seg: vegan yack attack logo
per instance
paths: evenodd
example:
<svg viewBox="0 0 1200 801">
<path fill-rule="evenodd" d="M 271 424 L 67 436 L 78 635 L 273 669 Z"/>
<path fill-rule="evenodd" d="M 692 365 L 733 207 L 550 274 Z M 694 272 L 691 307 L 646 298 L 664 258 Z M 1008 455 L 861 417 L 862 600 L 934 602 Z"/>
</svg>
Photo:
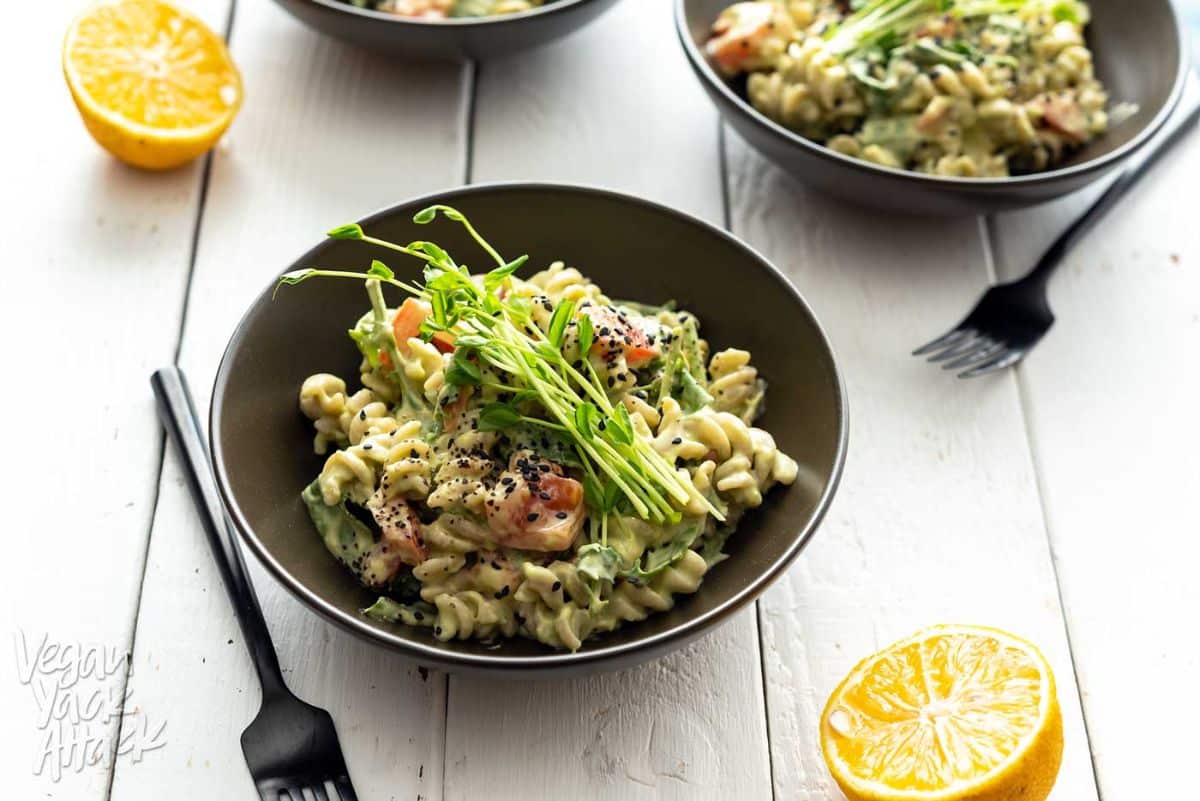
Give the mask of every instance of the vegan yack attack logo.
<svg viewBox="0 0 1200 801">
<path fill-rule="evenodd" d="M 104 645 L 59 641 L 44 633 L 37 637 L 19 629 L 14 636 L 18 681 L 29 689 L 35 704 L 32 770 L 35 775 L 46 775 L 57 782 L 65 772 L 81 772 L 86 768 L 124 757 L 136 763 L 141 761 L 146 753 L 165 746 L 165 721 L 154 721 L 134 701 L 128 657 L 124 650 Z"/>
</svg>

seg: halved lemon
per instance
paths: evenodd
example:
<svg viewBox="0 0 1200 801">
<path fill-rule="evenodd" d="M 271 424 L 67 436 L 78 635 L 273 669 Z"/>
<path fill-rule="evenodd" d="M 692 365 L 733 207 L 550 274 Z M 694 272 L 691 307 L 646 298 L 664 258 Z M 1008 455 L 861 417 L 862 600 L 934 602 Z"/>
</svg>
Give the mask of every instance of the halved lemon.
<svg viewBox="0 0 1200 801">
<path fill-rule="evenodd" d="M 1063 748 L 1061 715 L 1051 668 L 1035 646 L 1017 637 L 991 628 L 941 625 L 921 632 L 860 662 L 832 694 L 821 718 L 821 750 L 835 780 L 851 801 L 1040 801 L 1049 794 L 1057 776 Z"/>
<path fill-rule="evenodd" d="M 242 80 L 223 41 L 198 18 L 161 0 L 101 0 L 84 11 L 69 27 L 63 44 L 63 67 L 68 86 L 86 126 L 95 140 L 123 162 L 149 169 L 167 169 L 184 164 L 210 149 L 230 125 L 243 100 Z"/>
</svg>

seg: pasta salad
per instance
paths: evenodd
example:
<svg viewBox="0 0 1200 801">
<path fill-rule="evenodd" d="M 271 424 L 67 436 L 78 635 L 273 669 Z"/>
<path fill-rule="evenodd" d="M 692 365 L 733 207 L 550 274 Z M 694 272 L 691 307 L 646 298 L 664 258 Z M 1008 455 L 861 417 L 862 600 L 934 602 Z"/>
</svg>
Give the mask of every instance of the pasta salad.
<svg viewBox="0 0 1200 801">
<path fill-rule="evenodd" d="M 424 261 L 423 282 L 401 281 L 379 260 L 366 273 L 312 269 L 286 274 L 280 284 L 288 285 L 319 277 L 363 279 L 370 306 L 348 333 L 361 353 L 360 389 L 352 391 L 342 377 L 320 372 L 302 382 L 298 406 L 314 427 L 314 451 L 326 457 L 321 473 L 301 494 L 327 549 L 379 598 L 364 613 L 375 618 L 429 628 L 439 640 L 525 637 L 572 652 L 592 637 L 673 607 L 676 595 L 695 593 L 745 511 L 759 506 L 773 485 L 793 483 L 798 467 L 754 421 L 762 411 L 766 387 L 745 350 L 729 349 L 710 354 L 696 317 L 678 308 L 614 301 L 580 272 L 559 262 L 524 279 L 515 274 L 527 259 L 505 260 L 455 209 L 436 205 L 414 216 L 422 224 L 442 215 L 465 226 L 495 265 L 475 274 L 432 241 L 398 245 L 370 237 L 356 224 L 333 230 L 331 237 L 369 242 Z M 397 307 L 387 305 L 383 289 L 395 287 L 407 295 Z"/>
<path fill-rule="evenodd" d="M 444 19 L 454 17 L 478 17 L 516 13 L 529 10 L 543 5 L 546 0 L 344 0 L 351 5 L 394 14 L 398 16 L 425 19 Z"/>
<path fill-rule="evenodd" d="M 746 76 L 745 93 L 754 107 L 773 120 L 840 153 L 889 167 L 955 177 L 999 177 L 1051 169 L 1131 111 L 1127 107 L 1109 110 L 1106 89 L 1094 75 L 1092 54 L 1083 36 L 1091 15 L 1087 4 L 1074 0 L 757 0 L 729 5 L 717 19 L 705 51 L 726 76 Z"/>
</svg>

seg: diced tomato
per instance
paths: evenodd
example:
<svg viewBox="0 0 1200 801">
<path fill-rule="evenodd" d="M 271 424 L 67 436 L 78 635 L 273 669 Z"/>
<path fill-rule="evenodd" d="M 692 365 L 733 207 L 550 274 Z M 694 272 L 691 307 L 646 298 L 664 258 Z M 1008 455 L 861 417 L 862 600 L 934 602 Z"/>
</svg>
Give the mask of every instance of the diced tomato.
<svg viewBox="0 0 1200 801">
<path fill-rule="evenodd" d="M 408 355 L 410 351 L 408 344 L 410 338 L 419 337 L 421 324 L 431 313 L 430 303 L 411 297 L 406 299 L 397 311 L 392 321 L 394 339 L 401 353 Z M 433 343 L 438 350 L 444 353 L 452 352 L 454 348 L 454 336 L 447 332 L 437 332 L 432 339 Z M 384 365 L 390 369 L 390 365 Z"/>
<path fill-rule="evenodd" d="M 457 399 L 442 406 L 443 430 L 447 432 L 455 432 L 460 425 L 467 408 L 473 389 L 469 386 L 459 387 Z"/>
<path fill-rule="evenodd" d="M 652 343 L 644 330 L 624 313 L 619 313 L 611 307 L 597 306 L 588 306 L 583 309 L 592 322 L 595 340 L 591 350 L 599 356 L 619 351 L 623 353 L 627 365 L 635 369 L 646 365 L 660 354 L 657 345 Z"/>
<path fill-rule="evenodd" d="M 1045 105 L 1044 116 L 1047 124 L 1079 145 L 1087 140 L 1087 116 L 1075 102 L 1057 95 L 1052 95 Z"/>
<path fill-rule="evenodd" d="M 738 2 L 723 11 L 712 27 L 713 37 L 706 44 L 706 52 L 725 73 L 733 74 L 748 68 L 755 63 L 760 45 L 772 32 L 778 6 L 772 2 Z"/>
<path fill-rule="evenodd" d="M 428 551 L 422 539 L 420 523 L 415 513 L 402 497 L 384 501 L 377 492 L 367 504 L 382 534 L 379 541 L 363 559 L 363 579 L 376 588 L 385 587 L 399 571 L 402 564 L 416 565 L 428 558 Z"/>
<path fill-rule="evenodd" d="M 573 543 L 582 525 L 584 517 L 584 497 L 582 485 L 573 479 L 563 476 L 558 465 L 539 458 L 530 451 L 518 451 L 511 457 L 509 466 L 491 492 L 487 504 L 487 514 L 489 526 L 501 544 L 513 548 L 549 552 L 565 550 Z"/>
</svg>

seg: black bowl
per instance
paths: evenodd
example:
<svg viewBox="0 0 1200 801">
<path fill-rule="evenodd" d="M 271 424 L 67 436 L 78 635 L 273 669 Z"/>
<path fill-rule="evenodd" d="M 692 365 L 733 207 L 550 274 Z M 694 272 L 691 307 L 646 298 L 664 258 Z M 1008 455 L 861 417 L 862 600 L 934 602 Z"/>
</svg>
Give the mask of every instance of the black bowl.
<svg viewBox="0 0 1200 801">
<path fill-rule="evenodd" d="M 399 242 L 432 237 L 462 260 L 475 263 L 482 254 L 460 227 L 444 221 L 422 228 L 410 222 L 414 211 L 436 202 L 459 207 L 503 254 L 530 254 L 530 273 L 561 257 L 580 268 L 614 296 L 660 303 L 672 298 L 699 315 L 704 336 L 716 347 L 735 345 L 749 349 L 770 386 L 767 412 L 760 423 L 802 467 L 795 485 L 775 488 L 764 505 L 747 515 L 727 546 L 731 558 L 715 566 L 696 595 L 681 597 L 674 609 L 585 644 L 578 653 L 559 653 L 522 638 L 493 647 L 473 641 L 440 642 L 426 630 L 369 619 L 359 611 L 375 599 L 326 550 L 308 518 L 299 493 L 319 471 L 322 460 L 311 452 L 311 427 L 297 409 L 297 392 L 306 375 L 327 370 L 357 383 L 358 353 L 345 333 L 368 304 L 361 284 L 353 281 L 311 281 L 295 287 L 266 287 L 235 330 L 216 377 L 211 410 L 211 436 L 217 480 L 235 526 L 272 573 L 305 604 L 347 630 L 430 665 L 519 675 L 587 671 L 628 665 L 681 646 L 751 602 L 784 570 L 814 533 L 833 496 L 844 462 L 847 429 L 844 388 L 827 340 L 809 307 L 787 280 L 758 254 L 716 227 L 668 208 L 609 191 L 556 185 L 498 184 L 459 189 L 407 202 L 370 216 L 362 223 L 368 233 Z M 315 265 L 357 268 L 382 258 L 402 277 L 419 277 L 418 266 L 359 242 L 325 240 L 280 272 Z"/>
<path fill-rule="evenodd" d="M 1160 128 L 1179 101 L 1188 69 L 1182 28 L 1170 0 L 1090 0 L 1093 20 L 1086 31 L 1098 74 L 1114 100 L 1136 103 L 1139 112 L 1078 152 L 1069 161 L 1054 170 L 1006 178 L 964 178 L 933 176 L 885 167 L 839 154 L 774 122 L 754 108 L 735 87 L 710 66 L 702 48 L 715 18 L 733 0 L 675 0 L 676 30 L 692 69 L 726 121 L 754 148 L 805 183 L 852 202 L 900 212 L 943 215 L 989 213 L 1033 205 L 1065 195 L 1101 178 L 1148 140 Z"/>
<path fill-rule="evenodd" d="M 449 60 L 494 58 L 546 44 L 570 33 L 589 22 L 614 4 L 617 0 L 552 0 L 542 7 L 519 13 L 478 18 L 458 18 L 443 20 L 426 20 L 406 18 L 387 13 L 358 8 L 338 0 L 275 0 L 288 12 L 312 28 L 381 53 L 412 59 Z"/>
</svg>

